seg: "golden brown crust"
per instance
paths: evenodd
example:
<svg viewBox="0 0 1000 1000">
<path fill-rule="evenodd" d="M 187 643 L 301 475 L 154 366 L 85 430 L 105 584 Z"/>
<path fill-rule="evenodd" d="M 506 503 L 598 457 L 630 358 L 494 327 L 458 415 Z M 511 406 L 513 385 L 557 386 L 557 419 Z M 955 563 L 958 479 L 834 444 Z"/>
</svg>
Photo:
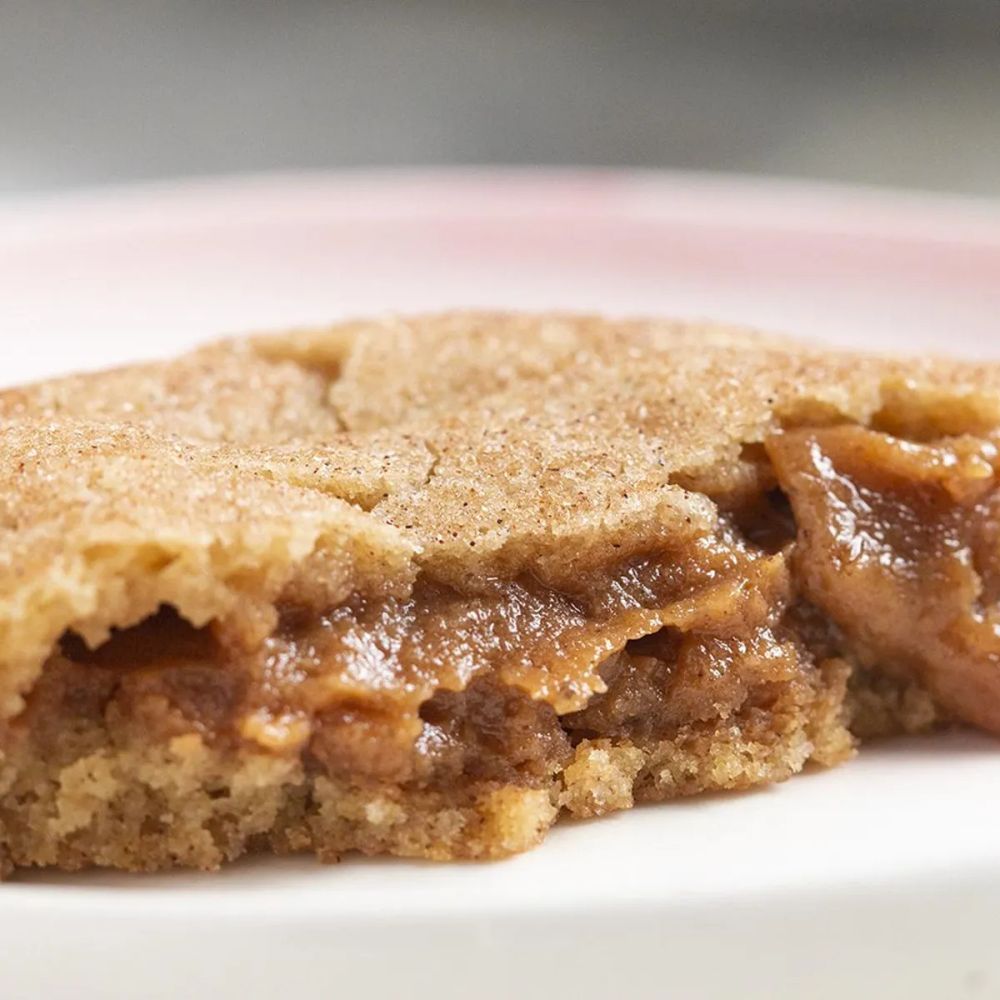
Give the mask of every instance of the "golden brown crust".
<svg viewBox="0 0 1000 1000">
<path fill-rule="evenodd" d="M 555 581 L 575 573 L 580 559 L 600 560 L 614 544 L 649 549 L 691 518 L 711 519 L 713 506 L 674 483 L 697 487 L 698 477 L 737 460 L 743 446 L 763 440 L 783 423 L 846 419 L 867 424 L 903 382 L 994 401 L 1000 386 L 998 366 L 852 356 L 762 340 L 750 333 L 674 323 L 602 321 L 575 316 L 453 315 L 353 324 L 323 332 L 224 343 L 172 362 L 66 379 L 1 393 L 0 637 L 4 651 L 0 669 L 8 712 L 58 634 L 70 626 L 95 639 L 112 623 L 128 624 L 149 613 L 154 595 L 108 613 L 104 586 L 119 586 L 121 565 L 144 551 L 172 560 L 178 538 L 187 558 L 208 560 L 187 576 L 199 588 L 226 590 L 226 572 L 287 575 L 317 544 L 359 544 L 359 572 L 407 562 L 447 579 L 530 570 Z M 233 598 L 222 592 L 188 597 L 195 620 L 217 616 Z M 212 565 L 207 553 L 252 563 L 235 567 Z M 161 600 L 184 600 L 167 582 Z"/>
<path fill-rule="evenodd" d="M 789 659 L 785 673 L 762 674 L 746 651 L 722 657 L 758 678 L 723 698 L 693 680 L 691 718 L 643 735 L 605 725 L 608 705 L 575 730 L 563 720 L 566 744 L 518 765 L 517 779 L 495 775 L 482 748 L 460 765 L 481 775 L 456 799 L 428 781 L 385 777 L 400 763 L 389 751 L 387 704 L 370 672 L 355 691 L 372 691 L 364 720 L 326 717 L 323 739 L 278 712 L 243 720 L 244 744 L 227 748 L 212 740 L 146 743 L 113 715 L 182 695 L 143 684 L 109 682 L 85 749 L 43 759 L 37 731 L 25 737 L 25 697 L 39 704 L 74 671 L 57 648 L 70 634 L 93 648 L 169 606 L 195 630 L 209 625 L 231 663 L 279 630 L 289 607 L 322 611 L 350 603 L 359 622 L 440 592 L 475 601 L 518 581 L 581 601 L 581 580 L 608 579 L 648 559 L 672 560 L 706 538 L 722 553 L 704 560 L 727 586 L 761 578 L 766 553 L 729 535 L 742 514 L 754 518 L 775 480 L 761 446 L 786 429 L 849 423 L 920 440 L 992 432 L 1000 422 L 1000 366 L 834 353 L 743 330 L 661 321 L 611 321 L 579 316 L 455 313 L 407 319 L 395 318 L 217 344 L 175 361 L 63 379 L 0 393 L 0 719 L 9 720 L 7 762 L 0 770 L 0 840 L 19 863 L 105 863 L 137 868 L 179 863 L 210 865 L 265 841 L 275 848 L 311 847 L 324 855 L 351 848 L 437 856 L 496 856 L 535 842 L 560 809 L 587 816 L 647 799 L 786 777 L 811 758 L 834 764 L 852 752 L 844 725 L 845 649 L 818 656 L 783 617 L 795 595 L 786 580 L 750 619 L 731 588 L 695 625 L 675 609 L 608 643 L 605 656 L 666 625 L 689 635 L 691 664 L 705 662 L 714 641 L 749 643 L 764 628 Z M 151 808 L 176 814 L 186 795 L 198 798 L 196 834 L 153 830 L 134 859 L 114 844 L 138 836 Z M 565 715 L 604 691 L 597 674 L 579 703 L 507 667 L 498 677 Z M 619 701 L 640 698 L 655 658 L 642 653 Z M 342 763 L 360 756 L 385 774 L 362 787 L 344 776 Z M 433 692 L 433 684 L 408 707 L 408 741 L 431 724 L 412 714 Z M 468 728 L 469 706 L 450 705 L 446 724 Z M 63 694 L 52 714 L 69 720 L 80 697 Z M 588 634 L 611 627 L 597 610 L 583 610 Z M 688 579 L 671 600 L 708 600 Z M 461 691 L 480 667 L 442 685 Z M 229 790 L 215 806 L 210 784 Z M 259 668 L 239 667 L 260 686 Z M 784 567 L 785 550 L 766 557 Z"/>
</svg>

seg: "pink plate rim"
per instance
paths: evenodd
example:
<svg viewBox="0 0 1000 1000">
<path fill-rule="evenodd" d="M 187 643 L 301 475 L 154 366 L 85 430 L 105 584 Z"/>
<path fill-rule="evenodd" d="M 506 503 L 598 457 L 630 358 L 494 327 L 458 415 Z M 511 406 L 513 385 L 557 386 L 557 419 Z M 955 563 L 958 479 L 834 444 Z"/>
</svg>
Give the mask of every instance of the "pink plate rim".
<svg viewBox="0 0 1000 1000">
<path fill-rule="evenodd" d="M 136 231 L 164 233 L 217 226 L 287 224 L 303 221 L 462 219 L 537 219 L 544 222 L 617 220 L 794 234 L 956 245 L 1000 255 L 1000 200 L 766 177 L 672 171 L 559 168 L 464 168 L 376 169 L 231 175 L 148 182 L 64 192 L 0 197 L 0 244 L 31 243 L 53 237 L 124 235 Z"/>
</svg>

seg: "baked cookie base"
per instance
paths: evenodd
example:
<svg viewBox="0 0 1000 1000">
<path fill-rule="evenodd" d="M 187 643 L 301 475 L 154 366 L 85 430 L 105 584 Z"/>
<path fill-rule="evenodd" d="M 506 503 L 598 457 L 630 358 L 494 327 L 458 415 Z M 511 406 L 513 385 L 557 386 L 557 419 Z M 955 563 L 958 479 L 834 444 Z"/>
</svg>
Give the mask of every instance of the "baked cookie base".
<svg viewBox="0 0 1000 1000">
<path fill-rule="evenodd" d="M 644 802 L 657 802 L 708 791 L 743 789 L 787 779 L 812 761 L 827 766 L 842 762 L 854 753 L 854 741 L 844 724 L 849 700 L 846 665 L 834 663 L 813 684 L 792 686 L 767 709 L 753 709 L 718 724 L 686 726 L 671 739 L 639 744 L 629 740 L 582 739 L 546 779 L 529 786 L 491 781 L 465 783 L 453 789 L 415 790 L 389 783 L 358 786 L 328 776 L 299 756 L 215 748 L 194 732 L 163 742 L 111 733 L 106 723 L 76 714 L 46 719 L 44 758 L 29 738 L 0 767 L 0 796 L 5 866 L 54 866 L 69 870 L 97 865 L 141 872 L 174 867 L 213 869 L 248 852 L 312 852 L 329 862 L 350 851 L 432 859 L 499 858 L 536 846 L 559 817 L 593 818 Z M 886 728 L 901 728 L 899 689 L 864 692 L 868 713 L 877 702 Z M 85 700 L 85 692 L 61 691 L 62 697 Z"/>
</svg>

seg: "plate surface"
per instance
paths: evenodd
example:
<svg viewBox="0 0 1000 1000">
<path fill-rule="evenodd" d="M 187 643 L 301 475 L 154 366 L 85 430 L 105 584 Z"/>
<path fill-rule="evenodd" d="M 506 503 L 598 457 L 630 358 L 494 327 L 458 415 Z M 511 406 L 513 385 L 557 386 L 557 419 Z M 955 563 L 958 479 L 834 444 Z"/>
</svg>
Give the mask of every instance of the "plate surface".
<svg viewBox="0 0 1000 1000">
<path fill-rule="evenodd" d="M 444 866 L 357 858 L 327 869 L 305 859 L 251 860 L 214 875 L 31 874 L 0 887 L 0 995 L 6 998 L 259 998 L 276 996 L 547 997 L 558 989 L 580 997 L 1000 997 L 1000 952 L 994 940 L 1000 906 L 1000 746 L 983 736 L 957 733 L 867 748 L 854 763 L 751 794 L 710 797 L 559 828 L 539 851 L 501 864 Z M 703 316 L 749 323 L 851 345 L 1000 356 L 1000 206 L 980 202 L 699 176 L 557 172 L 314 175 L 214 181 L 54 197 L 0 205 L 0 383 L 170 353 L 225 332 L 327 321 L 350 314 L 468 306 L 576 309 Z"/>
</svg>

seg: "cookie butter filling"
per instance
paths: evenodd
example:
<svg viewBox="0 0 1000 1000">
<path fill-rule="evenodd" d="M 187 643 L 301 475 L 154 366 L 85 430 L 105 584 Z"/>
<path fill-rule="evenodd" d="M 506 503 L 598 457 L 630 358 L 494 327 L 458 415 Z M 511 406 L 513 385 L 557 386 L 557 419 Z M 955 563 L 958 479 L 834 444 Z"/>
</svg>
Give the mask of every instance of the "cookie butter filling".
<svg viewBox="0 0 1000 1000">
<path fill-rule="evenodd" d="M 947 712 L 986 729 L 1000 733 L 1000 560 L 1000 495 L 996 489 L 997 447 L 990 441 L 961 436 L 935 444 L 913 443 L 847 425 L 817 432 L 799 431 L 772 438 L 768 446 L 779 481 L 790 499 L 799 529 L 792 567 L 801 591 L 841 629 L 858 661 L 923 683 Z"/>
<path fill-rule="evenodd" d="M 569 729 L 579 727 L 586 708 L 621 683 L 622 663 L 662 659 L 674 675 L 671 715 L 644 723 L 651 734 L 694 720 L 714 718 L 738 706 L 732 687 L 788 680 L 802 664 L 781 621 L 791 593 L 784 558 L 750 546 L 724 525 L 716 535 L 694 536 L 684 548 L 649 554 L 582 575 L 574 592 L 556 591 L 529 575 L 515 580 L 495 580 L 467 594 L 423 578 L 407 598 L 370 599 L 360 596 L 330 610 L 279 604 L 279 628 L 261 644 L 249 647 L 233 629 L 194 628 L 169 608 L 91 651 L 73 633 L 65 636 L 47 671 L 57 676 L 84 670 L 88 684 L 102 677 L 113 709 L 166 737 L 192 730 L 214 741 L 252 743 L 274 753 L 306 751 L 331 771 L 358 780 L 436 780 L 435 763 L 458 738 L 479 742 L 488 736 L 441 720 L 461 704 L 449 695 L 470 691 L 477 705 L 491 699 L 546 720 L 570 715 Z"/>
</svg>

